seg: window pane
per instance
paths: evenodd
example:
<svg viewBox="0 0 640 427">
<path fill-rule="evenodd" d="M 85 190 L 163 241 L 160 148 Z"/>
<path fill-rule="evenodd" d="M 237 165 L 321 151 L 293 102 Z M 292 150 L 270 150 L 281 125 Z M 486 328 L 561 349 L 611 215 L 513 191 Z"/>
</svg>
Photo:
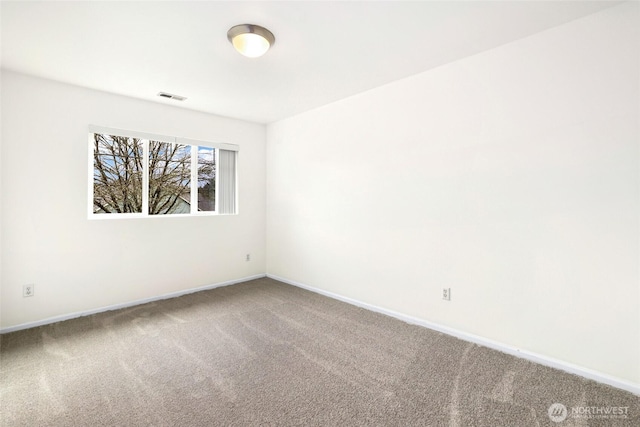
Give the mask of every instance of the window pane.
<svg viewBox="0 0 640 427">
<path fill-rule="evenodd" d="M 200 146 L 198 149 L 198 211 L 215 211 L 215 204 L 216 174 L 215 153 L 215 149 L 210 147 L 204 147 Z"/>
<path fill-rule="evenodd" d="M 142 206 L 143 147 L 140 139 L 113 135 L 101 134 L 94 134 L 93 212 L 97 214 L 108 213 L 142 213 Z"/>
<path fill-rule="evenodd" d="M 166 214 L 190 214 L 191 150 L 191 146 L 186 145 L 149 141 L 149 215 Z"/>
</svg>

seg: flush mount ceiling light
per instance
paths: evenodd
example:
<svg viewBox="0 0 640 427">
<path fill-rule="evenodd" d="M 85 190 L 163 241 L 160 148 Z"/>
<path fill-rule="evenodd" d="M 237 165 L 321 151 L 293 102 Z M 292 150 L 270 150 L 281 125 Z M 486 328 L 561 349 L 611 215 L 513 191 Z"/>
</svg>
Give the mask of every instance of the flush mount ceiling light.
<svg viewBox="0 0 640 427">
<path fill-rule="evenodd" d="M 227 36 L 229 40 L 237 51 L 241 54 L 248 57 L 253 58 L 259 57 L 265 54 L 275 41 L 275 37 L 270 31 L 263 27 L 251 24 L 242 24 L 233 27 L 228 31 Z"/>
</svg>

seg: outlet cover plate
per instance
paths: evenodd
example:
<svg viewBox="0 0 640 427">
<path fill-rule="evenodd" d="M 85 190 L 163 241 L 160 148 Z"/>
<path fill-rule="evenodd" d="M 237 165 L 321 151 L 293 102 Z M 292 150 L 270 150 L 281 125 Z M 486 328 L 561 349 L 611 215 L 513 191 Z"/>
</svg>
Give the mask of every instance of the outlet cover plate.
<svg viewBox="0 0 640 427">
<path fill-rule="evenodd" d="M 34 296 L 35 285 L 31 284 L 27 284 L 23 286 L 23 297 L 29 297 Z"/>
</svg>

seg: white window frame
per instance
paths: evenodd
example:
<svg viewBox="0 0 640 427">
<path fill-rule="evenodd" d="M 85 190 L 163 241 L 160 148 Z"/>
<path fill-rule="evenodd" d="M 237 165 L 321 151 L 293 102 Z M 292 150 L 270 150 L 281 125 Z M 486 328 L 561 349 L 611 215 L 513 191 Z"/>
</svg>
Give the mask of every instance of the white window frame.
<svg viewBox="0 0 640 427">
<path fill-rule="evenodd" d="M 168 218 L 202 216 L 237 215 L 239 211 L 238 200 L 238 168 L 239 146 L 234 144 L 207 141 L 135 131 L 112 128 L 94 125 L 88 126 L 88 218 L 100 220 L 107 219 L 150 218 Z M 147 141 L 143 146 L 143 171 L 142 183 L 143 187 L 142 200 L 142 213 L 94 213 L 94 134 L 105 134 L 136 138 Z M 180 213 L 149 215 L 149 146 L 148 141 L 155 141 L 175 144 L 188 145 L 191 149 L 191 172 L 190 213 Z M 218 188 L 219 179 L 216 178 L 216 184 L 215 211 L 198 211 L 198 198 L 197 183 L 198 173 L 197 166 L 199 146 L 213 148 L 217 167 L 219 163 L 219 150 L 235 151 L 235 211 L 231 213 L 219 213 L 218 204 L 220 198 Z"/>
</svg>

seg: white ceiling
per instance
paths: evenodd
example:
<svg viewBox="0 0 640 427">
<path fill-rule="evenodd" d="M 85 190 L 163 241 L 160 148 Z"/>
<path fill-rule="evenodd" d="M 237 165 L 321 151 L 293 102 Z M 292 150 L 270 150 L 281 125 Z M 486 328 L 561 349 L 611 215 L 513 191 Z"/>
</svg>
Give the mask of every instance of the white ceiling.
<svg viewBox="0 0 640 427">
<path fill-rule="evenodd" d="M 610 1 L 447 1 L 380 2 L 376 1 L 342 2 L 325 1 L 283 2 L 146 1 L 140 2 L 13 2 L 3 1 L 1 5 L 1 61 L 3 68 L 74 84 L 191 109 L 263 123 L 269 123 L 521 38 L 567 22 L 619 3 Z M 265 26 L 275 34 L 276 44 L 263 58 L 247 59 L 235 52 L 225 36 L 231 25 L 251 23 Z M 185 102 L 166 100 L 155 95 L 160 91 L 186 96 Z"/>
</svg>

